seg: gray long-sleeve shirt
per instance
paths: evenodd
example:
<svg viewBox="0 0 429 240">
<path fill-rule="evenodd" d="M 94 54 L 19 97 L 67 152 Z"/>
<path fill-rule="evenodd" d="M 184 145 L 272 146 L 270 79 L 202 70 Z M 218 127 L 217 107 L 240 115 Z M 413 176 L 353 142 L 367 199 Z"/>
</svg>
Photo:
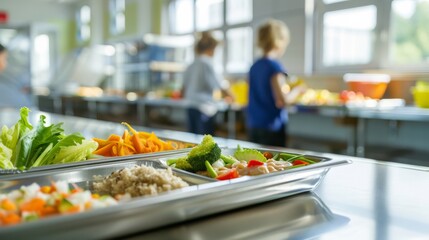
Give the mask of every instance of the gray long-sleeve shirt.
<svg viewBox="0 0 429 240">
<path fill-rule="evenodd" d="M 189 65 L 184 74 L 184 97 L 188 102 L 190 106 L 195 107 L 199 109 L 207 115 L 213 115 L 217 112 L 217 107 L 214 101 L 213 96 L 213 91 L 218 90 L 222 88 L 221 83 L 221 78 L 217 76 L 213 67 L 212 59 L 208 57 L 204 56 L 198 56 L 191 65 Z"/>
</svg>

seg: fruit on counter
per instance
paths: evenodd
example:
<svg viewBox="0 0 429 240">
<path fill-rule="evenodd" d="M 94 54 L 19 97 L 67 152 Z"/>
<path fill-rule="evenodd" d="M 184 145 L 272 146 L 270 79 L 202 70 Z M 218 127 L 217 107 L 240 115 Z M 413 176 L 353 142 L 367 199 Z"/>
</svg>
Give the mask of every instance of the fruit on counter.
<svg viewBox="0 0 429 240">
<path fill-rule="evenodd" d="M 0 226 L 5 225 L 11 225 L 38 220 L 39 219 L 59 215 L 71 214 L 109 206 L 117 204 L 117 200 L 109 196 L 101 196 L 97 194 L 92 194 L 89 190 L 84 190 L 78 187 L 70 188 L 67 182 L 63 181 L 59 181 L 47 186 L 40 186 L 35 183 L 28 186 L 22 186 L 20 189 L 14 190 L 6 194 L 0 194 Z"/>
<path fill-rule="evenodd" d="M 338 93 L 330 92 L 329 90 L 323 89 L 315 89 L 309 88 L 303 93 L 299 96 L 295 102 L 296 104 L 307 105 L 336 105 L 340 104 L 339 94 Z"/>
<path fill-rule="evenodd" d="M 275 154 L 266 151 L 262 152 L 256 149 L 243 148 L 238 146 L 233 156 L 225 155 L 220 151 L 210 135 L 205 135 L 201 144 L 193 148 L 187 156 L 167 160 L 166 163 L 169 166 L 192 172 L 220 180 L 228 180 L 244 176 L 253 176 L 295 168 L 317 163 L 318 161 L 309 158 L 303 155 L 288 153 L 279 153 Z"/>
<path fill-rule="evenodd" d="M 363 101 L 371 98 L 366 97 L 360 92 L 356 92 L 348 90 L 343 90 L 340 94 L 339 96 L 341 101 L 344 103 L 351 101 Z"/>
<path fill-rule="evenodd" d="M 3 126 L 0 135 L 0 169 L 17 169 L 24 170 L 35 167 L 54 164 L 75 162 L 79 161 L 86 160 L 97 147 L 97 143 L 91 140 L 86 140 L 81 134 L 77 133 L 66 135 L 62 127 L 62 123 L 54 124 L 46 126 L 46 116 L 41 115 L 36 126 L 34 126 L 29 122 L 28 117 L 30 110 L 24 106 L 20 111 L 20 120 L 12 127 Z"/>
<path fill-rule="evenodd" d="M 421 81 L 417 81 L 416 86 L 411 89 L 414 99 L 415 105 L 422 108 L 429 108 L 429 82 L 420 80 Z"/>
<path fill-rule="evenodd" d="M 111 134 L 107 139 L 93 138 L 94 141 L 98 143 L 98 148 L 94 152 L 95 155 L 99 155 L 107 157 L 118 156 L 125 156 L 134 154 L 149 153 L 171 150 L 175 150 L 179 148 L 179 145 L 171 141 L 165 141 L 158 138 L 154 133 L 144 132 L 138 132 L 127 123 L 123 122 L 122 124 L 126 126 L 129 130 L 125 130 L 122 136 Z"/>
</svg>

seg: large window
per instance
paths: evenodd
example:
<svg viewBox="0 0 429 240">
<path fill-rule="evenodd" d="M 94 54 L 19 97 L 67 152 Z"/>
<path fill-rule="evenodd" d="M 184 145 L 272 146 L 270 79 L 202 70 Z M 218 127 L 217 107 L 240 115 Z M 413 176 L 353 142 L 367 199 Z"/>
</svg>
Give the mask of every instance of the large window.
<svg viewBox="0 0 429 240">
<path fill-rule="evenodd" d="M 429 64 L 429 0 L 394 0 L 392 3 L 391 28 L 391 53 L 390 57 L 393 63 L 398 64 Z"/>
<path fill-rule="evenodd" d="M 315 24 L 317 34 L 315 40 L 316 51 L 315 66 L 316 72 L 342 72 L 369 69 L 396 69 L 402 71 L 427 71 L 429 63 L 429 0 L 387 0 L 383 1 L 375 0 L 317 0 Z"/>
<path fill-rule="evenodd" d="M 196 0 L 196 22 L 197 30 L 201 31 L 221 27 L 223 24 L 224 13 L 223 8 L 224 0 Z"/>
<path fill-rule="evenodd" d="M 91 31 L 90 22 L 91 24 L 91 10 L 89 6 L 85 5 L 79 9 L 79 10 L 77 14 L 78 32 L 78 41 L 82 42 L 86 41 L 90 39 Z"/>
<path fill-rule="evenodd" d="M 373 51 L 374 43 L 374 31 L 376 24 L 376 7 L 373 5 L 329 12 L 327 12 L 324 17 L 323 28 L 323 66 L 347 65 L 362 64 L 366 64 L 370 62 Z"/>
<path fill-rule="evenodd" d="M 253 18 L 253 0 L 170 0 L 170 33 L 177 35 L 187 35 L 194 34 L 195 31 L 213 31 L 214 35 L 222 43 L 217 47 L 214 58 L 215 69 L 220 72 L 225 72 L 228 74 L 242 74 L 247 72 L 251 64 L 253 56 L 253 35 L 251 27 L 251 22 Z"/>
<path fill-rule="evenodd" d="M 109 4 L 110 14 L 110 32 L 115 35 L 123 33 L 125 30 L 125 0 L 110 0 Z"/>
</svg>

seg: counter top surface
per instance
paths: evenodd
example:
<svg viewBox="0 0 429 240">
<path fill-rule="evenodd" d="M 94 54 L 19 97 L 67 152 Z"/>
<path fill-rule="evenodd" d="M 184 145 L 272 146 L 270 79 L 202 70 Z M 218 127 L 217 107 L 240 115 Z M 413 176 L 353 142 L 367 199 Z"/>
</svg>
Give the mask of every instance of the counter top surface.
<svg viewBox="0 0 429 240">
<path fill-rule="evenodd" d="M 332 168 L 328 173 L 323 181 L 313 193 L 306 193 L 273 201 L 175 225 L 131 236 L 132 239 L 256 239 L 374 239 L 380 240 L 387 239 L 426 239 L 429 234 L 429 207 L 428 198 L 429 168 L 390 163 L 384 163 L 368 159 L 322 153 L 306 152 L 327 157 L 334 156 L 352 160 L 353 164 Z M 119 124 L 87 119 L 50 114 L 46 114 L 48 122 L 64 122 L 64 126 L 67 131 L 79 131 L 87 137 L 104 137 L 109 134 L 123 131 L 123 127 Z M 196 142 L 200 140 L 201 136 L 187 133 L 153 129 L 141 128 L 141 130 L 152 130 L 161 136 L 172 138 L 184 139 Z M 13 125 L 17 120 L 18 114 L 17 110 L 0 110 L 0 124 Z M 218 138 L 220 145 L 229 146 L 240 143 L 244 146 L 254 147 L 259 145 L 240 141 Z M 33 111 L 29 121 L 34 122 L 40 112 Z"/>
</svg>

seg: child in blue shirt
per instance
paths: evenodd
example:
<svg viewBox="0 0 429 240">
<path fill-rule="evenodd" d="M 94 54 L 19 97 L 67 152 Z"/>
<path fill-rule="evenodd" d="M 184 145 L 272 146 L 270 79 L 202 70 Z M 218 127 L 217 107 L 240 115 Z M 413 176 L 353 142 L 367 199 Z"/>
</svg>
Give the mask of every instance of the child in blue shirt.
<svg viewBox="0 0 429 240">
<path fill-rule="evenodd" d="M 249 137 L 250 141 L 261 144 L 273 146 L 286 146 L 286 131 L 287 113 L 285 107 L 287 103 L 287 99 L 286 94 L 288 89 L 285 83 L 285 75 L 286 71 L 278 59 L 283 55 L 289 42 L 289 32 L 287 27 L 283 22 L 276 20 L 270 20 L 259 28 L 258 33 L 258 47 L 263 51 L 263 56 L 255 61 L 250 70 L 249 75 L 249 100 L 246 118 Z M 282 90 L 282 86 L 287 88 Z"/>
</svg>

